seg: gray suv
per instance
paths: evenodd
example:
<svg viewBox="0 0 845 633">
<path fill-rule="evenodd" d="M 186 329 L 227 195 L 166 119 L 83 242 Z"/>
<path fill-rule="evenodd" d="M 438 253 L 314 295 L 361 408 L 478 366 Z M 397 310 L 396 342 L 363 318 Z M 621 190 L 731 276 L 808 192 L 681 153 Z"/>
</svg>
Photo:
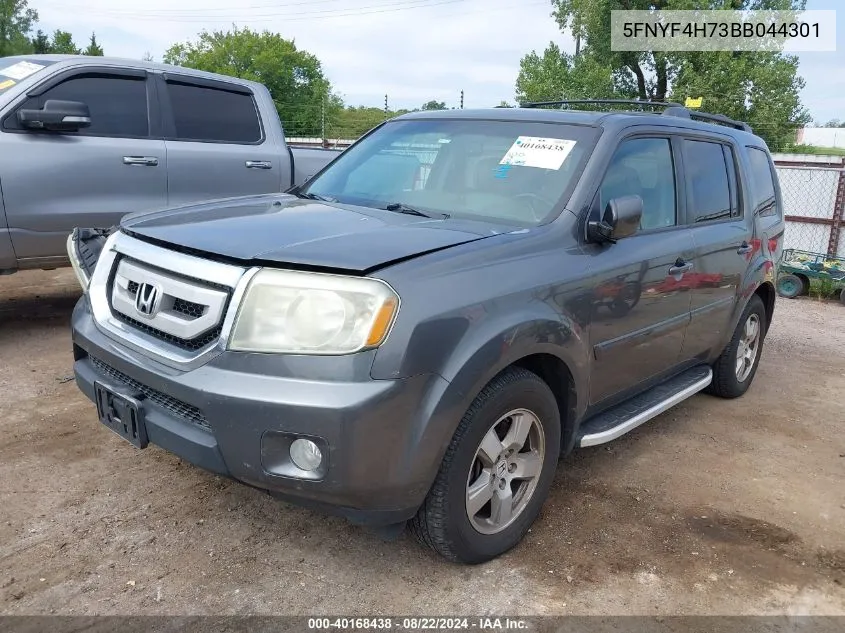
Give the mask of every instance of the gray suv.
<svg viewBox="0 0 845 633">
<path fill-rule="evenodd" d="M 784 229 L 780 192 L 767 146 L 743 123 L 670 104 L 649 104 L 663 111 L 590 111 L 567 101 L 524 108 L 413 113 L 390 120 L 365 136 L 304 185 L 279 194 L 252 196 L 130 216 L 112 231 L 75 230 L 67 247 L 85 292 L 72 314 L 76 383 L 96 405 L 100 422 L 139 448 L 155 444 L 211 471 L 394 534 L 407 523 L 420 540 L 451 560 L 477 564 L 515 547 L 539 514 L 562 454 L 611 441 L 701 390 L 729 399 L 744 394 L 755 376 L 775 302 L 773 271 Z"/>
</svg>

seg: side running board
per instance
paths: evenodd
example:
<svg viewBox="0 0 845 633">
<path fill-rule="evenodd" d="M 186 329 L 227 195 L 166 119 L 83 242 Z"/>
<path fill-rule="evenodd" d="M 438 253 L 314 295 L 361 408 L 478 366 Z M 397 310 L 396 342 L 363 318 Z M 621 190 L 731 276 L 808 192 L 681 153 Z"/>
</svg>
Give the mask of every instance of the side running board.
<svg viewBox="0 0 845 633">
<path fill-rule="evenodd" d="M 713 376 L 710 366 L 697 366 L 667 381 L 584 422 L 580 429 L 578 445 L 584 447 L 602 444 L 613 440 L 627 433 L 705 388 L 711 383 Z"/>
</svg>

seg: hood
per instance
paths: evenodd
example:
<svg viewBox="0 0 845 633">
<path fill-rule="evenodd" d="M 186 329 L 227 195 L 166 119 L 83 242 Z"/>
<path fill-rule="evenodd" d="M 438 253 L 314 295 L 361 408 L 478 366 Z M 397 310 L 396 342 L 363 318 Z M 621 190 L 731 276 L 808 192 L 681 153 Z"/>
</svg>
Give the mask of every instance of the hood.
<svg viewBox="0 0 845 633">
<path fill-rule="evenodd" d="M 285 193 L 210 201 L 151 213 L 131 214 L 121 224 L 123 230 L 135 236 L 241 261 L 267 261 L 296 266 L 327 268 L 364 272 L 399 260 L 484 238 L 503 232 L 481 223 L 421 217 L 356 206 L 299 199 Z"/>
</svg>

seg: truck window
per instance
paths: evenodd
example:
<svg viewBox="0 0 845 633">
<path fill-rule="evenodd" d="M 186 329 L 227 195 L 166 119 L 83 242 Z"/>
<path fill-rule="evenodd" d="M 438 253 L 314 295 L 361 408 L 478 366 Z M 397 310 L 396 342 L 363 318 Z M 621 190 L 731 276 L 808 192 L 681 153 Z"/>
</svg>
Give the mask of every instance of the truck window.
<svg viewBox="0 0 845 633">
<path fill-rule="evenodd" d="M 640 225 L 642 229 L 653 229 L 676 225 L 676 203 L 674 167 L 669 138 L 638 138 L 623 141 L 616 150 L 600 187 L 600 207 L 603 211 L 608 201 L 614 198 L 630 195 L 639 195 L 643 201 L 643 214 Z"/>
<path fill-rule="evenodd" d="M 767 154 L 760 149 L 747 147 L 750 166 L 750 177 L 752 204 L 756 214 L 765 215 L 773 215 L 775 211 L 775 189 L 771 166 Z"/>
<path fill-rule="evenodd" d="M 262 137 L 261 127 L 254 99 L 251 95 L 183 83 L 168 82 L 167 86 L 174 119 L 176 140 L 250 144 L 259 142 Z"/>
<path fill-rule="evenodd" d="M 142 78 L 127 77 L 82 75 L 73 77 L 53 87 L 37 97 L 27 99 L 19 108 L 40 109 L 47 100 L 67 100 L 85 103 L 89 108 L 91 116 L 91 125 L 74 134 L 81 136 L 100 136 L 129 138 L 148 137 L 149 130 L 146 81 Z M 17 118 L 13 116 L 6 119 L 5 124 L 6 129 L 20 129 Z"/>
<path fill-rule="evenodd" d="M 726 162 L 722 144 L 712 142 L 683 140 L 683 156 L 686 181 L 689 217 L 692 223 L 704 222 L 731 217 L 731 193 Z"/>
</svg>

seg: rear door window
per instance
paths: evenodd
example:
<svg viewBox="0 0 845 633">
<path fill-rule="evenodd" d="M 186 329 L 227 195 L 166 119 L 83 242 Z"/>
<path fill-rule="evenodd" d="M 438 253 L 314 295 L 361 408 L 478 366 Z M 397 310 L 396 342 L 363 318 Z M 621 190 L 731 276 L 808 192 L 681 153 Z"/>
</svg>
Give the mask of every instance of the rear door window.
<svg viewBox="0 0 845 633">
<path fill-rule="evenodd" d="M 171 105 L 175 127 L 175 140 L 227 143 L 252 144 L 260 142 L 262 138 L 261 126 L 253 96 L 249 94 L 178 82 L 167 82 L 167 88 Z"/>
<path fill-rule="evenodd" d="M 722 143 L 684 139 L 683 144 L 683 158 L 687 192 L 688 217 L 691 223 L 697 223 L 730 218 L 732 214 L 731 188 L 725 155 Z"/>
</svg>

